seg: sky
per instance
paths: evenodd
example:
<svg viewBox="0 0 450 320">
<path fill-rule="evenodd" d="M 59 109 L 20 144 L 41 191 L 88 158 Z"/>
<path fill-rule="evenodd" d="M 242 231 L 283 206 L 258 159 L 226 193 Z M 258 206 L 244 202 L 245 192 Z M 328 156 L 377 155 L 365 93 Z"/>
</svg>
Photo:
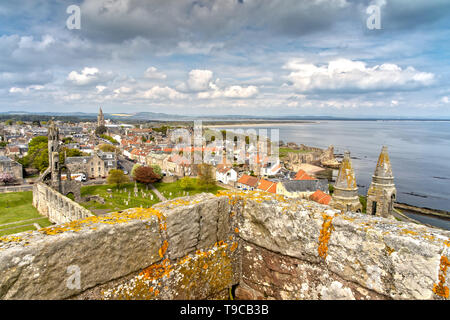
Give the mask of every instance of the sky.
<svg viewBox="0 0 450 320">
<path fill-rule="evenodd" d="M 184 115 L 269 115 L 276 116 L 417 117 L 450 118 L 450 0 L 166 0 L 101 0 L 69 1 L 16 0 L 0 2 L 0 111 L 59 112 L 97 112 L 100 105 L 105 113 L 159 112 Z M 80 28 L 69 28 L 73 11 L 66 12 L 71 4 L 80 7 Z M 374 11 L 369 8 L 379 8 L 379 17 Z"/>
</svg>

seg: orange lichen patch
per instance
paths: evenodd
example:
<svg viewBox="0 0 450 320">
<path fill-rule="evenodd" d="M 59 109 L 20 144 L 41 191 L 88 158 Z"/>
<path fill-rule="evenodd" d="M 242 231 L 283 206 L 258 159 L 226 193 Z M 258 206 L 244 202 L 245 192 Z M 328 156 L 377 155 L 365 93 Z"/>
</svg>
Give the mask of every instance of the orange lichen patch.
<svg viewBox="0 0 450 320">
<path fill-rule="evenodd" d="M 275 194 L 267 192 L 259 191 L 248 191 L 250 192 L 240 191 L 221 190 L 216 193 L 216 196 L 228 196 L 230 205 L 234 205 L 243 200 L 245 205 L 246 200 L 252 200 L 256 202 L 261 203 L 265 201 L 276 201 L 286 203 L 286 198 L 282 195 Z"/>
<path fill-rule="evenodd" d="M 155 264 L 143 270 L 139 275 L 144 277 L 145 279 L 156 280 L 154 279 L 159 279 L 165 276 L 169 276 L 172 269 L 173 268 L 168 259 L 166 259 L 161 263 L 163 264 Z"/>
<path fill-rule="evenodd" d="M 230 251 L 232 251 L 232 252 L 236 250 L 238 246 L 238 243 L 237 242 L 233 242 L 232 246 L 230 247 Z"/>
<path fill-rule="evenodd" d="M 418 234 L 417 232 L 406 229 L 402 229 L 401 232 L 402 234 L 413 235 L 418 235 Z"/>
<path fill-rule="evenodd" d="M 186 206 L 199 203 L 202 201 L 200 200 L 195 200 L 187 198 L 175 198 L 177 199 L 167 201 L 163 203 L 154 205 L 154 208 L 168 209 L 173 209 L 173 208 Z"/>
<path fill-rule="evenodd" d="M 396 251 L 392 248 L 386 245 L 385 248 L 385 249 L 388 254 L 389 255 L 390 255 L 394 252 Z"/>
<path fill-rule="evenodd" d="M 236 227 L 234 230 L 235 233 L 239 233 L 239 229 Z"/>
<path fill-rule="evenodd" d="M 319 239 L 319 243 L 318 252 L 319 256 L 323 258 L 325 260 L 327 256 L 328 252 L 328 244 L 333 228 L 332 223 L 333 217 L 323 213 L 322 216 L 324 220 L 323 221 L 322 228 L 320 232 Z"/>
<path fill-rule="evenodd" d="M 205 285 L 211 290 L 221 291 L 230 286 L 233 278 L 232 262 L 226 250 L 228 244 L 221 240 L 206 251 L 200 250 L 179 260 L 178 262 L 171 265 L 168 259 L 164 260 L 161 264 L 155 264 L 143 270 L 139 275 L 120 285 L 113 289 L 109 289 L 102 294 L 105 299 L 164 299 L 173 298 L 175 293 L 177 297 L 189 300 L 194 299 L 204 292 Z"/>
<path fill-rule="evenodd" d="M 162 258 L 167 250 L 167 249 L 169 245 L 169 244 L 165 239 L 161 248 L 160 248 L 158 252 L 161 258 Z"/>
<path fill-rule="evenodd" d="M 16 236 L 3 236 L 5 237 L 0 237 L 0 242 L 6 243 L 19 242 L 23 241 L 24 239 L 20 237 Z"/>
<path fill-rule="evenodd" d="M 447 272 L 447 270 L 450 265 L 450 263 L 446 256 L 442 256 L 440 262 L 440 267 L 439 274 L 438 279 L 439 277 L 439 282 L 438 284 L 434 284 L 433 291 L 436 295 L 443 297 L 447 299 L 449 298 L 449 289 L 446 285 L 445 287 Z"/>
<path fill-rule="evenodd" d="M 38 231 L 47 235 L 53 235 L 69 231 L 77 232 L 87 226 L 91 226 L 95 224 L 115 224 L 126 223 L 135 220 L 146 220 L 152 217 L 157 217 L 160 225 L 160 230 L 165 230 L 166 226 L 165 222 L 166 218 L 161 212 L 153 208 L 134 208 L 121 212 L 117 212 L 104 216 L 93 216 L 71 222 L 39 229 Z"/>
</svg>

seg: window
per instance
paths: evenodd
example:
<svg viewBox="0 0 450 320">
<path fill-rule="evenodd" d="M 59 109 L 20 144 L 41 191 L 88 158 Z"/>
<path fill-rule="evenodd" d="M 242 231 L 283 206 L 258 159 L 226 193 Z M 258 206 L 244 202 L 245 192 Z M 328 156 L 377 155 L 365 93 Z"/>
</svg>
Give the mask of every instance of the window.
<svg viewBox="0 0 450 320">
<path fill-rule="evenodd" d="M 377 202 L 375 201 L 373 201 L 372 206 L 372 215 L 376 215 L 377 209 Z"/>
</svg>

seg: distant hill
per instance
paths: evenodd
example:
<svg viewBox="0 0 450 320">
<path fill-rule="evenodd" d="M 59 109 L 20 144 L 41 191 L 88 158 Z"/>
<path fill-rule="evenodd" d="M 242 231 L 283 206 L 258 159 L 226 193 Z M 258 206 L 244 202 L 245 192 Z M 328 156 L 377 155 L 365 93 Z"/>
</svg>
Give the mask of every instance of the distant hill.
<svg viewBox="0 0 450 320">
<path fill-rule="evenodd" d="M 212 121 L 243 121 L 247 120 L 256 121 L 258 120 L 263 121 L 295 121 L 310 120 L 314 121 L 325 120 L 351 120 L 355 121 L 368 120 L 368 121 L 379 120 L 440 120 L 447 121 L 450 119 L 434 119 L 418 118 L 396 117 L 367 117 L 355 118 L 345 117 L 323 116 L 261 116 L 239 115 L 194 115 L 190 116 L 186 115 L 178 115 L 162 113 L 149 112 L 125 113 L 118 112 L 114 113 L 104 113 L 106 119 L 124 120 L 149 121 L 153 120 L 158 121 L 192 121 L 198 119 Z M 97 113 L 71 112 L 66 113 L 62 112 L 39 112 L 17 111 L 9 111 L 5 112 L 0 112 L 0 117 L 4 119 L 8 116 L 15 117 L 13 116 L 34 118 L 41 116 L 47 118 L 51 117 L 76 118 L 93 120 L 97 118 Z"/>
</svg>

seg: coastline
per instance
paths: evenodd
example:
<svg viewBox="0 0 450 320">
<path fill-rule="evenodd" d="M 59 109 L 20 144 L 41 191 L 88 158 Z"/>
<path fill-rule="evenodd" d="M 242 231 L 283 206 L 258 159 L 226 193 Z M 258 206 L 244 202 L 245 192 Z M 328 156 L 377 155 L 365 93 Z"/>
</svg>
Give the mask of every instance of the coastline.
<svg viewBox="0 0 450 320">
<path fill-rule="evenodd" d="M 275 121 L 259 121 L 251 122 L 237 123 L 234 121 L 231 123 L 209 124 L 209 123 L 204 124 L 205 127 L 209 128 L 238 127 L 250 127 L 260 125 L 267 125 L 271 126 L 278 125 L 289 125 L 308 124 L 314 124 L 320 122 L 318 121 L 286 121 L 288 122 L 282 121 L 279 122 Z"/>
</svg>

